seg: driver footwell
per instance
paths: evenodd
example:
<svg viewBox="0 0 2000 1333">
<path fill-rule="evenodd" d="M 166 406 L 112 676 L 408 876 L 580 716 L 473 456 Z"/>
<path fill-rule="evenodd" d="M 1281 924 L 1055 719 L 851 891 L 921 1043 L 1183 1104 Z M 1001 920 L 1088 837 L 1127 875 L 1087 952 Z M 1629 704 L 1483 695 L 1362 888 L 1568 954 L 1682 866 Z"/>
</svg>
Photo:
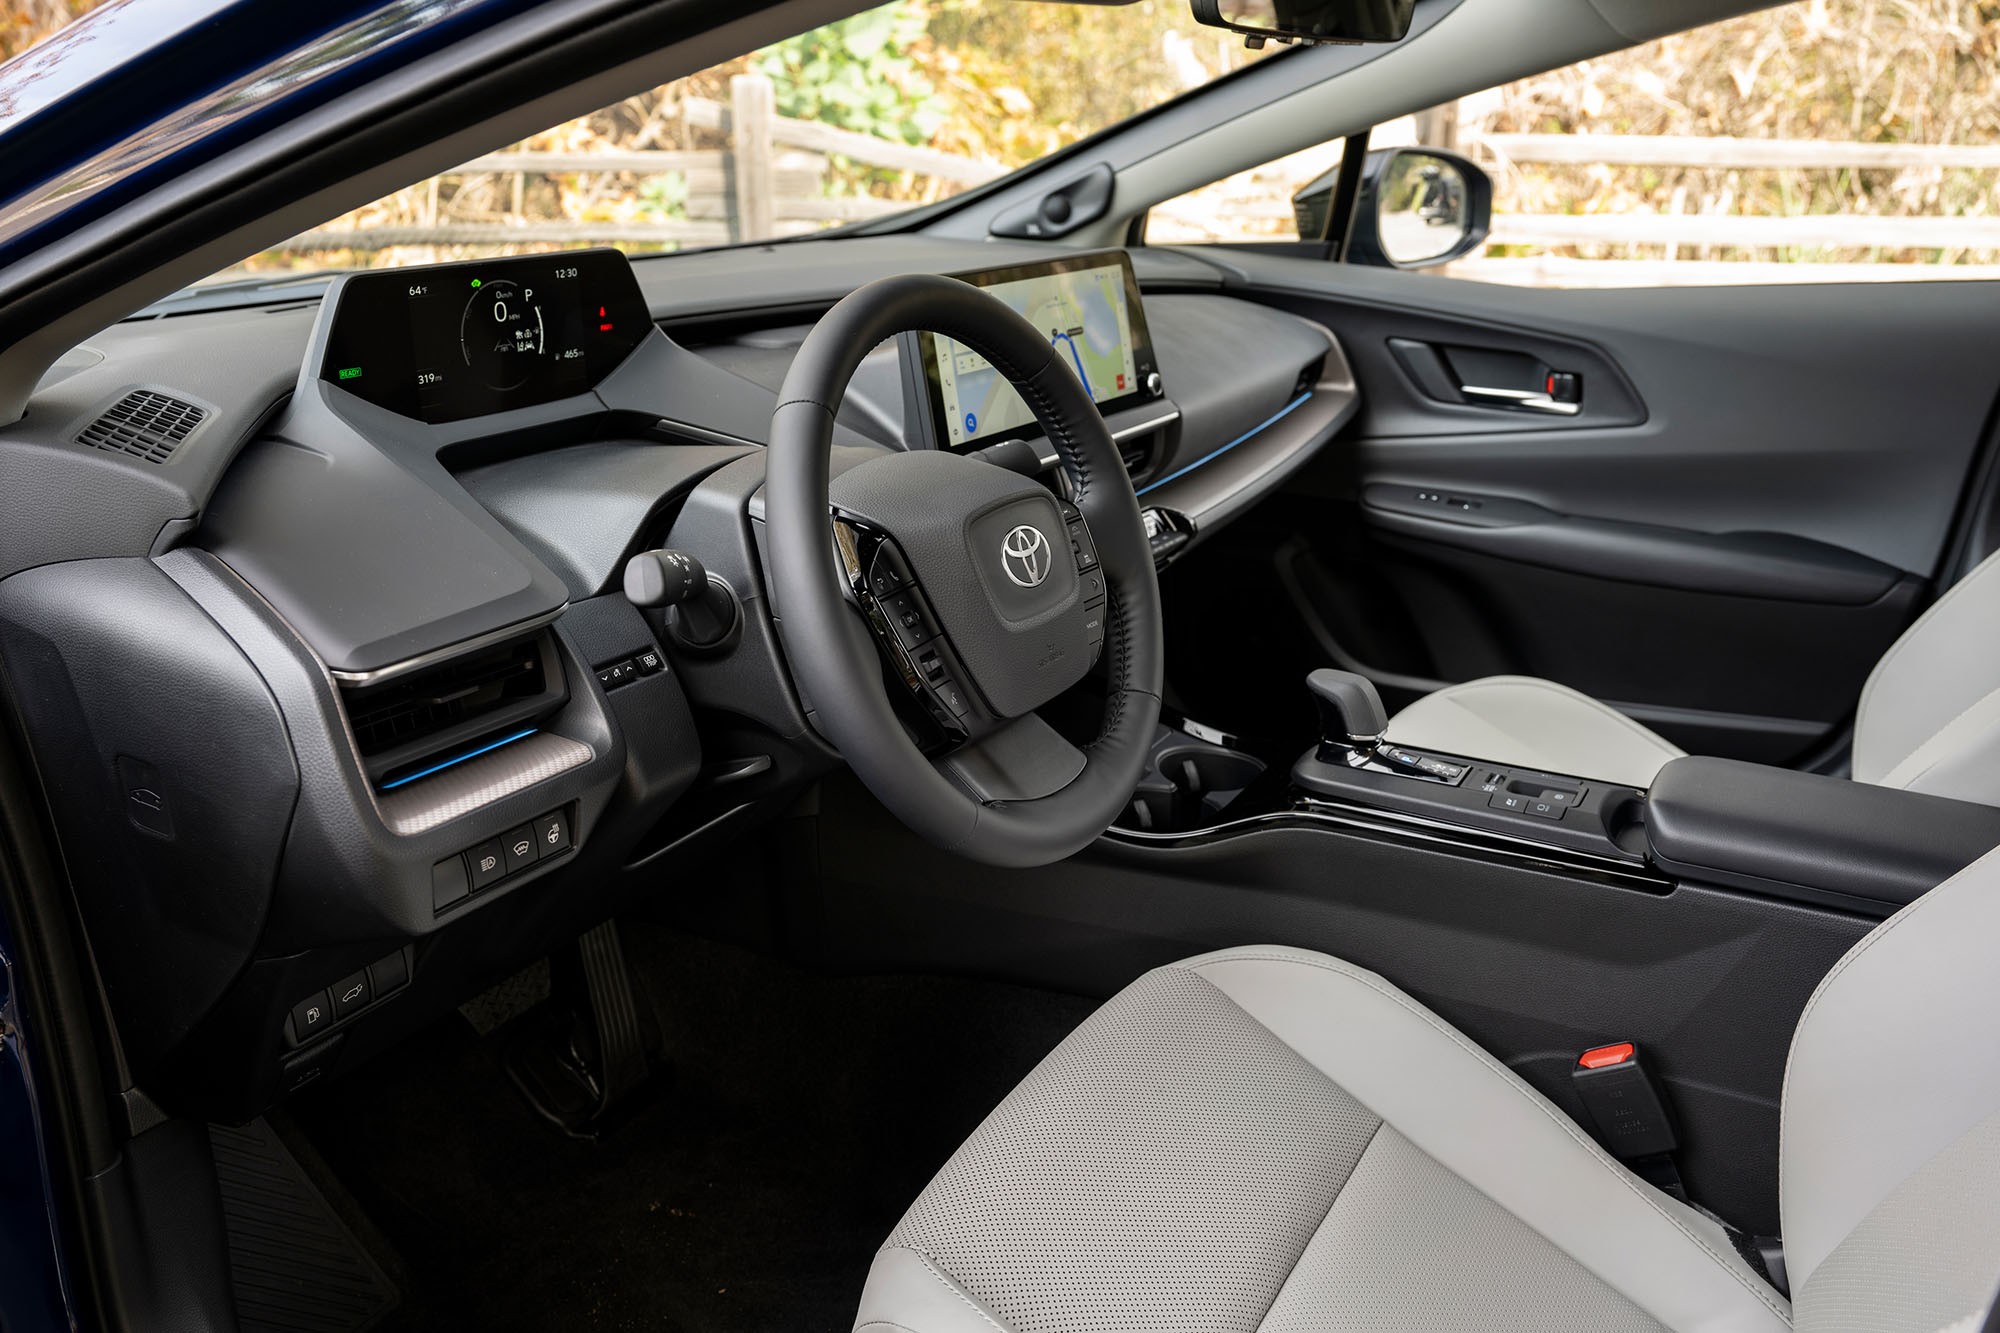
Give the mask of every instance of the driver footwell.
<svg viewBox="0 0 2000 1333">
<path fill-rule="evenodd" d="M 290 1117 L 389 1248 L 404 1298 L 378 1329 L 485 1329 L 848 1330 L 872 1254 L 921 1187 L 993 1105 L 1095 1005 L 1090 1000 L 986 982 L 935 978 L 828 978 L 642 922 L 621 922 L 641 986 L 660 1014 L 669 1066 L 661 1095 L 596 1143 L 565 1138 L 541 1120 L 510 1084 L 501 1057 L 511 1024 L 481 1035 L 457 1016 L 293 1105 Z"/>
</svg>

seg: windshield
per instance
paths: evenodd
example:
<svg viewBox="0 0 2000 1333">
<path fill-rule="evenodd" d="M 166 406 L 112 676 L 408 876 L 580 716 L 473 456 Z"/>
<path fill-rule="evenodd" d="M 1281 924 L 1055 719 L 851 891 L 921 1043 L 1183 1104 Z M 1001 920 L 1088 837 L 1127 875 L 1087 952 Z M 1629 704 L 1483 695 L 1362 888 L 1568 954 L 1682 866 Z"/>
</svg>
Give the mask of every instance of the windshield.
<svg viewBox="0 0 2000 1333">
<path fill-rule="evenodd" d="M 594 245 L 613 245 L 634 255 L 787 238 L 895 215 L 991 180 L 1259 58 L 1234 36 L 1194 24 L 1184 0 L 1141 0 L 1129 6 L 1049 5 L 1010 0 L 898 0 L 603 108 L 389 195 L 218 273 L 209 282 L 338 269 L 423 263 Z"/>
</svg>

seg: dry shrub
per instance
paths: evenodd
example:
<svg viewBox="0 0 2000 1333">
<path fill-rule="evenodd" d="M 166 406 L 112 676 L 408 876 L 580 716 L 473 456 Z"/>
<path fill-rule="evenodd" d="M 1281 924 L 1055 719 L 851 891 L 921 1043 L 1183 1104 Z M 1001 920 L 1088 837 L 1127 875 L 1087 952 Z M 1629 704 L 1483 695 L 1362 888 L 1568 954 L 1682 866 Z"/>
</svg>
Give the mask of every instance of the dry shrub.
<svg viewBox="0 0 2000 1333">
<path fill-rule="evenodd" d="M 76 18 L 96 7 L 103 0 L 5 0 L 0 6 L 0 62 L 11 58 L 43 40 Z"/>
<path fill-rule="evenodd" d="M 1856 141 L 1874 144 L 1986 145 L 2000 143 L 2000 4 L 1937 0 L 1805 0 L 1796 4 L 1710 26 L 1515 83 L 1462 103 L 1462 132 L 1473 138 L 1484 132 L 1730 137 L 1743 139 Z M 1891 169 L 1743 169 L 1495 164 L 1500 210 L 1521 213 L 1679 212 L 1784 217 L 1818 214 L 1897 216 L 1984 216 L 2000 210 L 2000 171 L 1922 166 Z M 1778 253 L 1721 251 L 1714 258 L 1958 260 L 1980 254 L 1807 251 L 1794 246 Z M 1555 250 L 1598 258 L 1643 256 L 1643 247 L 1604 247 Z"/>
</svg>

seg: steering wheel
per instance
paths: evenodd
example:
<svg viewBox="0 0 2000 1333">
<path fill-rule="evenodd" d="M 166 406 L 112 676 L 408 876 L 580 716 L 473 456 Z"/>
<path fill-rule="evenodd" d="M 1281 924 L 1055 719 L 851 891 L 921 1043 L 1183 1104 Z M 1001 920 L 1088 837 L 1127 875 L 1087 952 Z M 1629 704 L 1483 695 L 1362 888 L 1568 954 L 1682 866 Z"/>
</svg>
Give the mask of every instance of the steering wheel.
<svg viewBox="0 0 2000 1333">
<path fill-rule="evenodd" d="M 782 386 L 770 429 L 764 501 L 770 580 L 781 643 L 815 724 L 884 806 L 927 841 L 974 860 L 1010 868 L 1048 864 L 1084 848 L 1107 828 L 1133 796 L 1156 729 L 1163 668 L 1160 600 L 1148 539 L 1124 464 L 1089 394 L 1042 333 L 995 297 L 956 279 L 915 274 L 870 282 L 833 307 L 805 339 Z M 882 454 L 832 475 L 834 413 L 860 360 L 886 338 L 921 329 L 948 336 L 983 356 L 1020 394 L 1055 447 L 1074 502 L 1013 471 L 942 449 Z M 1101 653 L 1109 656 L 1109 689 L 1101 735 L 1079 751 L 1034 712 L 1085 677 Z M 890 688 L 904 690 L 932 741 L 920 749 L 890 701 Z"/>
</svg>

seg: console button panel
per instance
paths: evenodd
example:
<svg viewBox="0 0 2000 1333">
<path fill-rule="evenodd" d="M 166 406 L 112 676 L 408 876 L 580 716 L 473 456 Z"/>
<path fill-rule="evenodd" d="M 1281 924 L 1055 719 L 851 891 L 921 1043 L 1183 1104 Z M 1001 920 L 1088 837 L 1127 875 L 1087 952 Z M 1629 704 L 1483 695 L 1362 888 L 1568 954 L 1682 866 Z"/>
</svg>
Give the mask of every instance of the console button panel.
<svg viewBox="0 0 2000 1333">
<path fill-rule="evenodd" d="M 1519 841 L 1541 842 L 1626 862 L 1644 862 L 1644 794 L 1635 789 L 1564 775 L 1539 772 L 1392 745 L 1367 748 L 1327 742 L 1300 758 L 1293 770 L 1294 782 L 1312 798 L 1486 830 Z"/>
</svg>

